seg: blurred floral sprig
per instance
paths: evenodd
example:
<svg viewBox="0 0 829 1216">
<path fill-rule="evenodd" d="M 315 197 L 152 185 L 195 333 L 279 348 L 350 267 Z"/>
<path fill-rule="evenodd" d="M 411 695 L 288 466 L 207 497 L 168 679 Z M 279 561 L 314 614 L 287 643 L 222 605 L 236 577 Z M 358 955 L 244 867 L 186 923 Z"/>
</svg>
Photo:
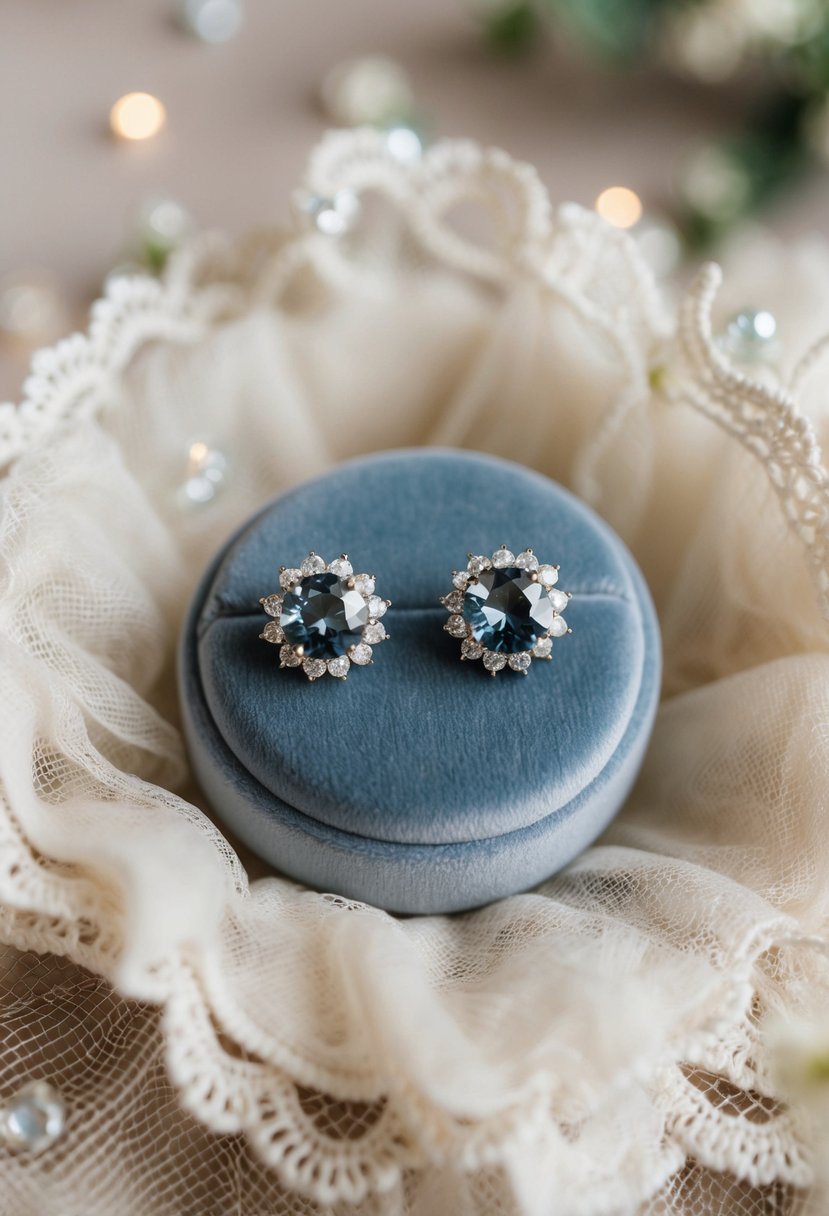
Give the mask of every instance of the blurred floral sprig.
<svg viewBox="0 0 829 1216">
<path fill-rule="evenodd" d="M 688 244 L 695 249 L 715 242 L 743 217 L 756 211 L 818 162 L 829 163 L 829 0 L 496 0 L 485 5 L 483 15 L 488 42 L 501 52 L 517 53 L 526 49 L 546 30 L 578 46 L 600 63 L 623 68 L 649 63 L 715 86 L 752 70 L 765 82 L 761 101 L 744 122 L 720 142 L 701 149 L 680 169 L 678 220 Z"/>
</svg>

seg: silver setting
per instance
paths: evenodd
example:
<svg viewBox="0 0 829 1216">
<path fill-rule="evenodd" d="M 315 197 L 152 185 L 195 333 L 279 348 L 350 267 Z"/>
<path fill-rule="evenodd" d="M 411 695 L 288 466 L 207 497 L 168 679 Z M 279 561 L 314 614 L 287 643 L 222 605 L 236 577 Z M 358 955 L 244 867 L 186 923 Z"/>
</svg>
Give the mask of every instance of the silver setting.
<svg viewBox="0 0 829 1216">
<path fill-rule="evenodd" d="M 279 646 L 279 668 L 302 668 L 310 683 L 327 675 L 345 682 L 352 667 L 367 666 L 373 663 L 373 649 L 390 637 L 380 619 L 391 605 L 391 601 L 378 596 L 375 589 L 376 580 L 374 575 L 354 571 L 346 553 L 328 563 L 312 549 L 298 566 L 279 568 L 279 591 L 263 596 L 258 602 L 269 618 L 259 636 L 261 640 Z M 332 573 L 363 598 L 368 610 L 368 620 L 361 630 L 361 641 L 351 646 L 346 654 L 329 658 L 312 658 L 304 655 L 302 646 L 294 646 L 285 641 L 282 627 L 279 621 L 284 595 L 298 588 L 303 579 L 319 573 Z"/>
<path fill-rule="evenodd" d="M 461 641 L 461 661 L 482 661 L 484 668 L 494 677 L 502 670 L 507 669 L 526 676 L 534 660 L 552 660 L 553 641 L 572 632 L 562 614 L 569 603 L 572 595 L 557 588 L 560 566 L 541 562 L 530 548 L 515 554 L 502 544 L 491 556 L 469 554 L 465 570 L 452 572 L 452 585 L 454 589 L 439 600 L 450 615 L 442 628 L 451 635 Z M 472 626 L 463 617 L 464 600 L 467 588 L 477 583 L 481 574 L 490 569 L 501 569 L 513 566 L 520 569 L 534 582 L 539 583 L 546 593 L 553 608 L 553 615 L 551 627 L 540 637 L 532 650 L 510 654 L 489 650 L 474 638 Z"/>
</svg>

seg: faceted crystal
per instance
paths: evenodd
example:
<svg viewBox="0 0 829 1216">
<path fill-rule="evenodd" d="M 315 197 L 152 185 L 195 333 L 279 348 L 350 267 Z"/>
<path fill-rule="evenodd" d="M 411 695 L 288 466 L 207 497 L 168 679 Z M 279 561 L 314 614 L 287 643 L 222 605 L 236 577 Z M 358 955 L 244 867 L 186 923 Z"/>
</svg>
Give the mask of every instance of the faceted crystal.
<svg viewBox="0 0 829 1216">
<path fill-rule="evenodd" d="M 456 589 L 465 590 L 469 582 L 470 575 L 464 571 L 456 572 L 453 576 L 453 585 Z"/>
<path fill-rule="evenodd" d="M 505 548 L 501 548 L 494 553 L 492 557 L 492 565 L 500 569 L 514 566 L 515 558 L 512 552 Z"/>
<path fill-rule="evenodd" d="M 552 649 L 552 640 L 548 637 L 539 639 L 531 654 L 537 658 L 547 658 L 551 655 Z"/>
<path fill-rule="evenodd" d="M 531 655 L 526 652 L 521 652 L 510 655 L 509 660 L 509 664 L 510 668 L 516 671 L 524 672 L 528 670 L 532 662 Z"/>
<path fill-rule="evenodd" d="M 353 568 L 349 560 L 346 557 L 342 556 L 328 564 L 328 570 L 343 579 L 350 577 L 353 572 Z"/>
<path fill-rule="evenodd" d="M 491 568 L 492 563 L 490 558 L 482 555 L 470 557 L 467 569 L 472 574 L 479 575 L 483 570 Z"/>
<path fill-rule="evenodd" d="M 483 657 L 483 666 L 489 671 L 494 672 L 502 669 L 507 664 L 507 659 L 505 655 L 487 651 Z"/>
<path fill-rule="evenodd" d="M 280 586 L 286 590 L 300 582 L 302 575 L 301 569 L 295 568 L 287 568 L 280 573 Z"/>
<path fill-rule="evenodd" d="M 284 636 L 282 628 L 277 621 L 273 620 L 266 623 L 262 632 L 261 637 L 270 643 L 278 643 L 282 641 Z"/>
<path fill-rule="evenodd" d="M 278 616 L 281 610 L 282 597 L 277 595 L 270 595 L 261 601 L 264 611 L 271 616 Z"/>
<path fill-rule="evenodd" d="M 349 653 L 352 662 L 357 665 L 366 665 L 370 663 L 372 659 L 372 650 L 371 646 L 365 643 L 358 643 Z"/>
<path fill-rule="evenodd" d="M 343 655 L 329 660 L 327 666 L 329 674 L 337 678 L 344 679 L 347 675 L 351 665 L 351 661 L 347 655 Z"/>
<path fill-rule="evenodd" d="M 375 581 L 374 577 L 366 574 L 359 574 L 354 577 L 354 588 L 360 595 L 369 597 L 373 595 L 375 591 Z"/>
<path fill-rule="evenodd" d="M 539 565 L 537 557 L 528 550 L 517 555 L 515 562 L 516 567 L 532 571 L 537 570 Z"/>
<path fill-rule="evenodd" d="M 483 651 L 483 647 L 473 639 L 467 639 L 462 642 L 461 652 L 463 657 L 470 660 L 476 660 L 482 657 Z"/>
<path fill-rule="evenodd" d="M 539 579 L 546 587 L 552 587 L 557 583 L 559 575 L 558 569 L 553 565 L 541 565 L 538 570 Z"/>
<path fill-rule="evenodd" d="M 327 664 L 325 660 L 316 658 L 306 658 L 303 662 L 302 666 L 305 673 L 311 680 L 315 680 L 325 674 L 327 669 Z"/>
<path fill-rule="evenodd" d="M 363 630 L 362 637 L 365 642 L 373 645 L 382 642 L 387 636 L 385 628 L 382 624 L 376 623 L 367 625 Z"/>
<path fill-rule="evenodd" d="M 280 662 L 288 667 L 296 667 L 300 665 L 302 661 L 301 657 L 296 655 L 292 646 L 288 645 L 283 645 L 280 650 Z"/>
<path fill-rule="evenodd" d="M 468 626 L 466 621 L 462 615 L 454 615 L 450 617 L 445 626 L 450 635 L 457 638 L 463 638 L 467 636 L 468 632 Z"/>
<path fill-rule="evenodd" d="M 301 579 L 295 590 L 286 592 L 279 621 L 288 642 L 303 649 L 303 658 L 322 659 L 333 658 L 346 653 L 350 647 L 361 641 L 363 628 L 369 622 L 369 607 L 360 592 L 330 572 L 321 572 Z"/>
<path fill-rule="evenodd" d="M 380 597 L 375 595 L 370 597 L 368 603 L 370 619 L 377 620 L 383 616 L 387 610 L 388 604 Z"/>
<path fill-rule="evenodd" d="M 456 590 L 443 599 L 443 603 L 447 610 L 453 613 L 461 612 L 463 608 L 464 591 Z"/>
<path fill-rule="evenodd" d="M 568 606 L 570 597 L 564 592 L 557 589 L 554 589 L 549 591 L 549 597 L 553 607 L 556 612 L 561 612 Z"/>
<path fill-rule="evenodd" d="M 554 611 L 548 591 L 527 572 L 514 566 L 482 572 L 477 583 L 470 586 L 465 594 L 463 616 L 472 627 L 472 637 L 488 650 L 507 654 L 532 650 L 541 636 L 547 633 L 554 618 Z"/>
<path fill-rule="evenodd" d="M 568 627 L 566 622 L 562 616 L 556 616 L 552 622 L 550 628 L 550 633 L 552 637 L 563 637 L 568 631 Z"/>
<path fill-rule="evenodd" d="M 305 577 L 321 572 L 325 570 L 325 563 L 323 559 L 312 552 L 301 564 L 301 574 Z"/>
</svg>

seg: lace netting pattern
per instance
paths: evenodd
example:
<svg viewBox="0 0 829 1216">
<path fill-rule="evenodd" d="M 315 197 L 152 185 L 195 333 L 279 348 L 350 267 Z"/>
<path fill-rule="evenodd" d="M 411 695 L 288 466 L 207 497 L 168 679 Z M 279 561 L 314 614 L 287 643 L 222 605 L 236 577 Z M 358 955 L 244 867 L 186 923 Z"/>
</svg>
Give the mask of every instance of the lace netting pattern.
<svg viewBox="0 0 829 1216">
<path fill-rule="evenodd" d="M 717 300 L 718 271 L 706 269 L 678 302 L 662 297 L 631 240 L 574 206 L 554 212 L 533 169 L 466 143 L 440 143 L 415 166 L 399 166 L 370 131 L 329 136 L 311 157 L 306 188 L 322 196 L 350 187 L 363 198 L 363 221 L 339 241 L 303 225 L 234 246 L 205 236 L 176 258 L 163 281 L 117 279 L 94 311 L 91 330 L 35 357 L 21 406 L 0 408 L 0 990 L 0 1098 L 42 1076 L 63 1092 L 69 1113 L 65 1135 L 40 1156 L 8 1155 L 0 1175 L 3 1216 L 259 1214 L 678 1216 L 809 1212 L 813 1169 L 808 1122 L 781 1094 L 768 1042 L 775 1019 L 812 1016 L 827 1000 L 829 713 L 829 495 L 819 446 L 826 424 L 818 319 L 829 332 L 829 250 L 768 254 L 765 278 L 738 256 Z M 354 454 L 408 444 L 446 444 L 487 450 L 541 469 L 589 499 L 629 542 L 653 589 L 665 640 L 665 695 L 642 776 L 622 813 L 598 844 L 538 889 L 461 916 L 400 919 L 269 874 L 215 827 L 191 782 L 178 729 L 173 656 L 186 599 L 210 552 L 246 515 L 289 484 Z M 785 344 L 780 368 L 736 368 L 712 335 L 746 290 L 777 311 Z M 222 449 L 229 465 L 215 500 L 186 510 L 180 492 L 193 440 Z M 473 209 L 488 239 L 471 239 Z"/>
</svg>

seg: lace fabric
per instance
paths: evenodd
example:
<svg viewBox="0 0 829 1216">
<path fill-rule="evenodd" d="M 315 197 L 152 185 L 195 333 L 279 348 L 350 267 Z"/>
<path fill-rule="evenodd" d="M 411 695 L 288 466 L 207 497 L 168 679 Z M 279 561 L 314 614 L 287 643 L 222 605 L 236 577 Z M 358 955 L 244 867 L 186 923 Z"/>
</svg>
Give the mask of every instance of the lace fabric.
<svg viewBox="0 0 829 1216">
<path fill-rule="evenodd" d="M 91 331 L 36 356 L 22 406 L 0 411 L 0 739 L 0 930 L 6 949 L 0 996 L 11 1044 L 2 1086 L 43 1074 L 68 1096 L 67 1133 L 45 1156 L 11 1161 L 0 1188 L 9 1216 L 83 1206 L 85 1213 L 288 1212 L 599 1214 L 804 1211 L 812 1175 L 808 1120 L 779 1093 L 767 1035 L 770 1018 L 810 1016 L 826 999 L 827 847 L 822 804 L 828 777 L 827 507 L 819 327 L 784 326 L 808 301 L 829 332 L 828 250 L 785 258 L 759 287 L 780 318 L 787 350 L 781 373 L 743 374 L 716 343 L 718 272 L 705 269 L 678 307 L 662 298 L 630 239 L 573 206 L 554 211 L 533 169 L 467 143 L 440 143 L 413 166 L 398 165 L 371 131 L 332 134 L 311 154 L 306 189 L 321 196 L 352 188 L 364 199 L 362 224 L 337 241 L 306 224 L 234 247 L 203 237 L 176 259 L 163 282 L 117 279 L 94 311 Z M 666 691 L 646 765 L 627 806 L 600 843 L 539 889 L 462 916 L 400 919 L 266 874 L 215 827 L 192 788 L 177 726 L 172 652 L 192 582 L 221 538 L 273 493 L 354 453 L 404 444 L 472 445 L 537 467 L 590 499 L 631 545 L 653 589 L 664 633 Z M 228 459 L 227 483 L 207 506 L 184 510 L 180 491 L 194 439 L 220 447 Z M 486 242 L 472 241 L 470 208 L 489 230 Z M 736 257 L 731 295 L 751 279 Z"/>
</svg>

